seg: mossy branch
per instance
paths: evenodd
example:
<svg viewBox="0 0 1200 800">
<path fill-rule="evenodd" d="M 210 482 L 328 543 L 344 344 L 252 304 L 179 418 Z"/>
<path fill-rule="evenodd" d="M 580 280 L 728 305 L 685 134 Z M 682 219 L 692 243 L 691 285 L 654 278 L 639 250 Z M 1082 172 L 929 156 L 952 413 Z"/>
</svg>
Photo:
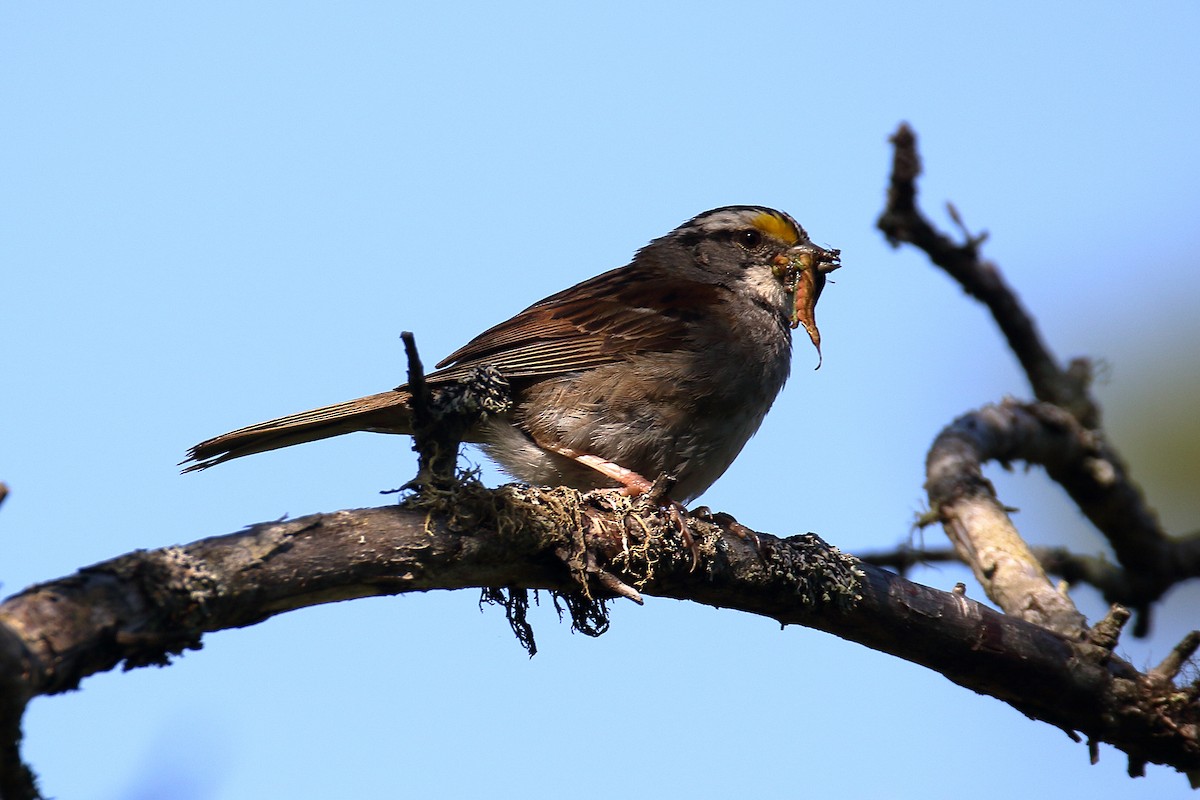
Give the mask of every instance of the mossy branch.
<svg viewBox="0 0 1200 800">
<path fill-rule="evenodd" d="M 1200 769 L 1196 688 L 1177 689 L 1165 675 L 1140 672 L 1105 649 L 1002 614 L 960 595 L 923 587 L 837 551 L 812 534 L 782 538 L 747 530 L 723 516 L 687 520 L 701 563 L 692 570 L 692 555 L 663 513 L 609 491 L 580 494 L 569 489 L 485 488 L 468 483 L 446 509 L 435 511 L 418 505 L 352 510 L 255 525 L 243 531 L 156 550 L 133 552 L 25 590 L 0 604 L 0 674 L 6 676 L 9 720 L 34 696 L 72 690 L 84 677 L 106 670 L 164 663 L 183 650 L 199 648 L 206 632 L 255 624 L 291 609 L 359 597 L 441 589 L 504 587 L 552 590 L 577 599 L 583 620 L 590 614 L 587 605 L 615 596 L 597 575 L 605 571 L 646 595 L 676 598 L 770 617 L 783 624 L 813 627 L 934 669 L 962 686 L 1002 699 L 1029 716 L 1126 750 L 1132 761 L 1166 763 L 1184 771 Z M 3 764 L 5 778 L 19 777 L 20 761 Z"/>
</svg>

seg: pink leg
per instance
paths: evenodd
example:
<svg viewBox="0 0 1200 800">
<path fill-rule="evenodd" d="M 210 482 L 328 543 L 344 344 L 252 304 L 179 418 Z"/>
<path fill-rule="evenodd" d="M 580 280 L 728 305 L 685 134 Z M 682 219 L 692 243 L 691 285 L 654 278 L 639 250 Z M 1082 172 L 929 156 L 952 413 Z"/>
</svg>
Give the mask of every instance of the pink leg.
<svg viewBox="0 0 1200 800">
<path fill-rule="evenodd" d="M 589 454 L 579 454 L 566 448 L 547 448 L 591 468 L 622 485 L 621 492 L 630 497 L 637 497 L 650 491 L 654 484 L 641 475 L 605 459 Z M 692 561 L 690 571 L 694 571 L 699 562 L 699 550 L 682 516 L 688 512 L 680 503 L 667 499 L 663 506 L 667 513 L 670 521 L 682 538 L 684 546 L 690 553 Z"/>
<path fill-rule="evenodd" d="M 627 469 L 615 463 L 596 456 L 585 454 L 576 454 L 571 451 L 560 451 L 559 452 L 587 466 L 616 481 L 622 485 L 622 492 L 631 497 L 636 497 L 649 491 L 653 483 L 636 472 Z"/>
</svg>

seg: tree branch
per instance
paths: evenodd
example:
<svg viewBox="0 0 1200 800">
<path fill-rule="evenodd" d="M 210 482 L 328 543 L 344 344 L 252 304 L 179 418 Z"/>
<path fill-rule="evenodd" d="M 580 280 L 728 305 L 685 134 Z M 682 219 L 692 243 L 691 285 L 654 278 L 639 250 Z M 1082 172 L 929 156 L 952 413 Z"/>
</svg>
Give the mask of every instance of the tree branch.
<svg viewBox="0 0 1200 800">
<path fill-rule="evenodd" d="M 892 137 L 894 156 L 886 206 L 876 225 L 894 246 L 909 242 L 924 252 L 970 294 L 986 304 L 1023 368 L 1037 399 L 1066 410 L 1061 425 L 1072 429 L 1062 440 L 1074 443 L 1073 457 L 1050 459 L 1044 463 L 1049 475 L 1063 486 L 1082 511 L 1106 537 L 1125 573 L 1122 601 L 1138 612 L 1134 633 L 1142 637 L 1149 631 L 1149 606 L 1180 580 L 1200 575 L 1200 535 L 1175 539 L 1167 535 L 1115 448 L 1108 443 L 1100 427 L 1101 412 L 1089 389 L 1091 367 L 1086 359 L 1076 359 L 1063 370 L 1041 338 L 1033 321 L 995 265 L 980 258 L 978 248 L 986 237 L 966 235 L 962 245 L 935 229 L 917 206 L 916 180 L 921 170 L 914 131 L 903 123 Z"/>
<path fill-rule="evenodd" d="M 1025 311 L 1014 291 L 1008 286 L 996 265 L 980 258 L 979 247 L 986 239 L 986 233 L 973 236 L 965 233 L 965 242 L 958 244 L 931 224 L 918 207 L 916 181 L 922 169 L 916 146 L 916 135 L 908 125 L 902 123 L 890 139 L 894 147 L 893 165 L 885 207 L 876 224 L 893 246 L 909 243 L 924 251 L 933 263 L 945 270 L 967 293 L 987 306 L 1024 370 L 1038 399 L 1067 409 L 1087 427 L 1099 427 L 1100 409 L 1089 394 L 1090 368 L 1086 360 L 1078 360 L 1067 370 L 1062 370 L 1043 340 L 1032 317 Z M 951 207 L 952 216 L 959 221 L 957 212 Z"/>
<path fill-rule="evenodd" d="M 1104 459 L 1106 451 L 1094 432 L 1084 430 L 1074 418 L 1052 405 L 1007 400 L 961 417 L 939 434 L 929 454 L 927 487 L 930 501 L 952 538 L 973 532 L 962 528 L 958 507 L 964 504 L 981 504 L 987 512 L 1005 517 L 1001 524 L 1011 525 L 990 483 L 981 475 L 980 464 L 991 459 L 1006 465 L 1018 460 L 1043 466 L 1051 477 L 1064 485 L 1098 527 L 1125 519 L 1120 513 L 1106 514 L 1106 509 L 1120 503 L 1104 496 L 1113 473 Z M 1145 609 L 1178 581 L 1200 576 L 1200 532 L 1164 541 L 1154 568 L 1139 573 L 1113 564 L 1104 558 L 1074 554 L 1061 547 L 1027 548 L 1024 555 L 1000 554 L 1000 558 L 1032 558 L 1046 571 L 1073 583 L 1084 582 L 1097 587 L 1109 603 L 1129 606 L 1140 611 L 1134 634 L 1146 635 Z M 867 562 L 904 570 L 920 561 L 960 560 L 970 564 L 985 588 L 1004 575 L 993 575 L 993 561 L 977 555 L 997 545 L 979 541 L 960 547 L 957 552 L 904 548 L 863 557 Z M 1010 613 L 1019 613 L 1023 597 L 1015 584 L 1008 589 L 1009 600 L 993 599 Z M 1027 588 L 1035 595 L 1044 594 L 1044 586 L 1035 582 Z M 975 523 L 986 514 L 971 515 Z M 1118 482 L 1115 491 L 1129 485 Z"/>
<path fill-rule="evenodd" d="M 473 484 L 441 510 L 409 506 L 345 511 L 253 526 L 241 532 L 157 550 L 131 553 L 25 590 L 0 604 L 0 673 L 8 683 L 3 697 L 15 708 L 37 695 L 67 691 L 95 672 L 165 663 L 172 654 L 200 647 L 205 632 L 250 625 L 291 609 L 357 597 L 439 589 L 499 586 L 566 592 L 585 607 L 611 595 L 595 575 L 607 571 L 644 593 L 735 609 L 821 630 L 934 669 L 964 687 L 999 698 L 1032 717 L 1123 749 L 1134 763 L 1166 763 L 1184 771 L 1200 769 L 1199 709 L 1195 684 L 1180 692 L 1163 673 L 1142 674 L 1109 651 L 996 612 L 962 596 L 927 588 L 838 552 L 812 534 L 781 539 L 763 533 L 728 535 L 713 523 L 690 517 L 687 524 L 700 552 L 700 567 L 694 570 L 677 532 L 658 509 L 647 509 L 615 493 L 506 487 L 492 492 Z M 13 779 L 12 763 L 5 764 L 5 780 Z"/>
<path fill-rule="evenodd" d="M 1110 604 L 1128 605 L 1127 599 L 1128 585 L 1126 573 L 1122 568 L 1099 556 L 1074 553 L 1063 547 L 1031 546 L 1031 551 L 1046 573 L 1058 576 L 1070 584 L 1084 583 L 1098 589 Z M 891 568 L 906 576 L 911 568 L 917 565 L 948 562 L 963 563 L 957 552 L 954 548 L 925 548 L 903 544 L 890 550 L 864 553 L 859 556 L 863 561 L 882 567 Z"/>
<path fill-rule="evenodd" d="M 1008 613 L 1075 638 L 1086 632 L 1086 621 L 1068 597 L 1053 587 L 1035 556 L 1021 538 L 990 482 L 982 474 L 981 463 L 993 459 L 1005 462 L 1017 458 L 1039 461 L 1038 446 L 1046 443 L 1033 415 L 1010 403 L 985 408 L 959 418 L 939 434 L 928 454 L 926 487 L 931 507 L 961 558 L 971 569 L 989 597 Z"/>
</svg>

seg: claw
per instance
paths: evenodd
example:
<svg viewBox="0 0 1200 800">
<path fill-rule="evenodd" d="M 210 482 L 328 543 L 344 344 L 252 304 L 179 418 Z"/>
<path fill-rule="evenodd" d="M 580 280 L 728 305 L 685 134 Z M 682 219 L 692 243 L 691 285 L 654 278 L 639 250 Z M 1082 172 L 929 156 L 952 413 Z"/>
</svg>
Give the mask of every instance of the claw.
<svg viewBox="0 0 1200 800">
<path fill-rule="evenodd" d="M 688 573 L 694 572 L 699 564 L 700 556 L 699 548 L 687 527 L 684 517 L 688 512 L 681 504 L 675 501 L 668 501 L 659 507 L 667 514 L 669 520 L 681 537 L 684 546 L 691 554 L 691 565 Z"/>
<path fill-rule="evenodd" d="M 757 532 L 741 524 L 731 515 L 724 512 L 712 513 L 704 507 L 704 518 L 720 527 L 754 548 L 757 555 L 765 561 L 766 555 Z"/>
<path fill-rule="evenodd" d="M 679 534 L 686 549 L 690 552 L 692 561 L 689 572 L 694 572 L 699 564 L 700 557 L 699 548 L 687 527 L 685 519 L 688 510 L 680 503 L 667 497 L 675 484 L 675 479 L 663 473 L 653 483 L 641 475 L 618 464 L 596 456 L 578 453 L 567 449 L 560 448 L 555 451 L 595 470 L 621 484 L 621 493 L 627 496 L 640 498 L 648 504 L 654 505 L 666 513 L 671 524 Z"/>
</svg>

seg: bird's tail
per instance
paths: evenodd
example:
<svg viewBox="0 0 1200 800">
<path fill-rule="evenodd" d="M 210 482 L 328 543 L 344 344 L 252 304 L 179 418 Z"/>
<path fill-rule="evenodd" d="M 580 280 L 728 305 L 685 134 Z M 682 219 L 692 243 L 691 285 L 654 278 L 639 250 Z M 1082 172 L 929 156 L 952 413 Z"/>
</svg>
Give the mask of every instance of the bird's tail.
<svg viewBox="0 0 1200 800">
<path fill-rule="evenodd" d="M 393 390 L 248 426 L 204 441 L 191 448 L 181 465 L 187 465 L 183 472 L 202 470 L 235 458 L 357 431 L 370 431 L 392 433 L 411 433 L 410 395 L 407 391 Z"/>
</svg>

